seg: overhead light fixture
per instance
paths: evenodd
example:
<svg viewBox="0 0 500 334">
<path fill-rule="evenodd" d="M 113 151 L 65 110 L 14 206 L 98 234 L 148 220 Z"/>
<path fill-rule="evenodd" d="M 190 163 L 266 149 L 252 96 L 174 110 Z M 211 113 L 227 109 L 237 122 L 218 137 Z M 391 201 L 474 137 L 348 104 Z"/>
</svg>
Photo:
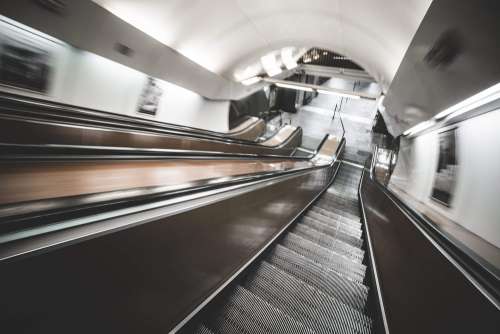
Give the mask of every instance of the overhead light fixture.
<svg viewBox="0 0 500 334">
<path fill-rule="evenodd" d="M 288 70 L 291 70 L 297 67 L 298 65 L 296 60 L 293 56 L 293 54 L 294 48 L 289 47 L 287 48 L 283 48 L 281 51 L 281 60 Z"/>
<path fill-rule="evenodd" d="M 482 91 L 452 106 L 442 111 L 433 117 L 437 120 L 440 120 L 452 115 L 453 118 L 469 111 L 480 107 L 495 100 L 500 99 L 500 83 L 498 83 L 493 86 Z"/>
<path fill-rule="evenodd" d="M 318 89 L 317 88 L 317 92 L 321 94 L 324 94 L 335 95 L 349 98 L 356 99 L 360 99 L 360 96 L 351 94 L 337 92 L 328 90 Z"/>
<path fill-rule="evenodd" d="M 258 76 L 255 76 L 241 81 L 240 83 L 246 86 L 249 86 L 259 82 L 263 79 L 262 78 Z"/>
<path fill-rule="evenodd" d="M 264 69 L 270 78 L 281 73 L 282 71 L 280 66 L 277 61 L 275 54 L 268 54 L 268 55 L 261 57 L 261 63 Z"/>
<path fill-rule="evenodd" d="M 278 87 L 291 89 L 311 92 L 315 91 L 313 89 L 309 87 L 305 87 L 303 86 L 290 84 L 280 83 L 275 83 Z"/>
<path fill-rule="evenodd" d="M 429 128 L 435 124 L 432 120 L 428 120 L 420 123 L 413 127 L 405 131 L 403 134 L 405 136 L 413 135 L 417 133 L 425 130 Z"/>
<path fill-rule="evenodd" d="M 385 97 L 386 96 L 382 94 L 379 98 L 377 102 L 377 107 L 380 112 L 385 112 L 386 109 L 384 103 Z"/>
</svg>

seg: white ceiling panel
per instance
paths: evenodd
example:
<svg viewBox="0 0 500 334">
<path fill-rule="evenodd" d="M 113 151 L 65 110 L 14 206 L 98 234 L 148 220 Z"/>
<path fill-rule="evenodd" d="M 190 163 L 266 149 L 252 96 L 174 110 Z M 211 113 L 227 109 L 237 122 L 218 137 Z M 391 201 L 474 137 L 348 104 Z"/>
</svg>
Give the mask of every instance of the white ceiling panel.
<svg viewBox="0 0 500 334">
<path fill-rule="evenodd" d="M 100 5 L 134 26 L 212 72 L 233 80 L 235 72 L 240 72 L 259 61 L 261 56 L 285 47 L 319 47 L 326 48 L 349 57 L 367 70 L 386 89 L 392 80 L 414 34 L 432 0 L 243 0 L 94 0 Z"/>
</svg>

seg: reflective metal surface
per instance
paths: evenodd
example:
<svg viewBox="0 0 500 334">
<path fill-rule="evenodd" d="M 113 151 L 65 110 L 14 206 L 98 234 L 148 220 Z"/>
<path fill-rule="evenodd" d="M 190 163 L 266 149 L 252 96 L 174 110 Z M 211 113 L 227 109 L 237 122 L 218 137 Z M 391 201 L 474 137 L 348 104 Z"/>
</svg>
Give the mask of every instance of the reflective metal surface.
<svg viewBox="0 0 500 334">
<path fill-rule="evenodd" d="M 42 145 L 75 146 L 118 148 L 188 150 L 214 152 L 290 156 L 301 141 L 301 132 L 300 128 L 284 130 L 278 137 L 268 140 L 264 147 L 254 142 L 262 133 L 265 129 L 264 121 L 253 117 L 228 133 L 221 133 L 182 126 L 141 119 L 134 117 L 109 113 L 7 94 L 0 94 L 0 108 L 1 112 L 0 133 L 0 143 L 14 145 Z"/>
<path fill-rule="evenodd" d="M 238 139 L 240 140 L 257 141 L 259 137 L 263 135 L 266 129 L 266 125 L 263 119 L 255 117 L 249 117 L 249 119 L 238 126 L 225 133 L 225 137 Z"/>
<path fill-rule="evenodd" d="M 454 260 L 421 228 L 386 194 L 381 190 L 381 186 L 365 176 L 362 181 L 360 197 L 364 204 L 365 219 L 370 231 L 374 257 L 377 265 L 382 295 L 384 303 L 389 331 L 393 333 L 442 333 L 446 332 L 467 333 L 477 332 L 486 333 L 496 333 L 500 327 L 500 312 L 490 300 L 474 285 L 458 263 Z"/>
<path fill-rule="evenodd" d="M 15 145 L 52 145 L 62 147 L 68 146 L 72 147 L 77 146 L 92 147 L 97 150 L 101 147 L 105 147 L 141 149 L 188 150 L 214 152 L 271 155 L 281 155 L 288 156 L 292 154 L 300 140 L 301 132 L 299 128 L 274 146 L 263 146 L 256 144 L 241 144 L 211 139 L 195 138 L 185 135 L 157 134 L 140 131 L 128 131 L 105 127 L 94 127 L 63 123 L 52 123 L 41 121 L 34 121 L 9 117 L 1 117 L 0 143 Z M 26 134 L 20 137 L 20 133 Z"/>
<path fill-rule="evenodd" d="M 158 200 L 167 196 L 172 196 L 187 192 L 198 191 L 211 187 L 218 187 L 296 172 L 303 170 L 329 165 L 334 161 L 336 152 L 339 148 L 335 137 L 326 136 L 314 158 L 310 160 L 276 159 L 217 159 L 208 157 L 202 158 L 154 159 L 116 159 L 112 158 L 96 160 L 88 159 L 45 159 L 6 160 L 0 163 L 0 180 L 4 186 L 0 188 L 0 217 L 3 222 L 0 226 L 0 233 L 4 233 L 35 226 L 48 224 L 66 218 L 72 210 L 78 210 L 73 214 L 81 216 L 93 211 L 95 207 L 107 207 L 111 209 L 126 203 Z"/>
<path fill-rule="evenodd" d="M 147 161 L 70 161 L 40 162 L 6 162 L 0 163 L 0 206 L 11 203 L 88 194 L 93 194 L 127 189 L 164 186 L 172 186 L 199 180 L 274 171 L 282 171 L 313 166 L 310 162 L 302 161 L 271 160 L 267 161 L 251 160 L 199 160 Z"/>
<path fill-rule="evenodd" d="M 5 330 L 43 333 L 74 332 L 116 332 L 127 333 L 168 331 L 254 255 L 304 208 L 330 181 L 331 168 L 323 168 L 244 194 L 183 213 L 53 250 L 45 254 L 8 263 L 0 263 L 2 278 L 0 307 L 4 310 L 0 315 L 0 320 Z"/>
</svg>

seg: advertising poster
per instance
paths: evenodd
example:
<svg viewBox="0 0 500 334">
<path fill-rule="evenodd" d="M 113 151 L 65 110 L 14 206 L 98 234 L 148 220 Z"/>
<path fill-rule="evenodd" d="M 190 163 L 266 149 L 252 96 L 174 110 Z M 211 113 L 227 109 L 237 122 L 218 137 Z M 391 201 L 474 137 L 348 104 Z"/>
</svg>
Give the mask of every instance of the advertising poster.
<svg viewBox="0 0 500 334">
<path fill-rule="evenodd" d="M 146 84 L 140 97 L 138 111 L 140 113 L 147 114 L 153 116 L 157 114 L 160 102 L 161 97 L 163 93 L 162 87 L 159 87 L 157 80 L 151 77 L 148 77 Z"/>
<path fill-rule="evenodd" d="M 50 67 L 50 56 L 49 52 L 32 44 L 27 43 L 27 41 L 19 40 L 0 35 L 0 84 L 28 90 L 40 93 L 47 93 L 49 87 Z"/>
<path fill-rule="evenodd" d="M 431 198 L 441 204 L 450 207 L 452 199 L 456 181 L 457 168 L 458 168 L 456 153 L 456 129 L 452 129 L 439 134 L 439 155 L 437 168 L 434 180 L 434 183 Z"/>
</svg>

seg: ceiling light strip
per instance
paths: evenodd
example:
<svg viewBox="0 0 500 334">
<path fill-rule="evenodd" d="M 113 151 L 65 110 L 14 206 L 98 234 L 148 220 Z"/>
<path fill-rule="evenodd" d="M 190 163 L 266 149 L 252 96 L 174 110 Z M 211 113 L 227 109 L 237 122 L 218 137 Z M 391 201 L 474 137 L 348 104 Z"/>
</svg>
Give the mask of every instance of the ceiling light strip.
<svg viewBox="0 0 500 334">
<path fill-rule="evenodd" d="M 478 108 L 484 105 L 500 98 L 500 83 L 498 83 L 493 86 L 478 93 L 448 108 L 442 111 L 434 116 L 435 119 L 440 120 L 445 118 L 451 115 L 451 117 L 455 117 L 462 114 L 474 109 Z"/>
<path fill-rule="evenodd" d="M 314 89 L 309 87 L 298 85 L 283 83 L 276 83 L 276 86 L 283 88 L 293 89 L 296 90 L 300 90 L 304 91 L 313 92 L 314 90 Z"/>
<path fill-rule="evenodd" d="M 403 132 L 403 136 L 412 136 L 429 128 L 435 125 L 439 122 L 451 119 L 463 114 L 481 107 L 487 104 L 500 99 L 500 82 L 462 101 L 440 112 L 433 117 L 433 119 L 422 122 Z"/>
<path fill-rule="evenodd" d="M 332 88 L 316 85 L 302 83 L 290 81 L 276 79 L 270 78 L 262 78 L 262 81 L 277 85 L 279 87 L 287 88 L 292 89 L 310 91 L 317 91 L 318 93 L 335 95 L 342 96 L 354 99 L 364 99 L 375 100 L 379 97 L 370 94 L 359 92 L 353 92 L 345 90 Z"/>
</svg>

